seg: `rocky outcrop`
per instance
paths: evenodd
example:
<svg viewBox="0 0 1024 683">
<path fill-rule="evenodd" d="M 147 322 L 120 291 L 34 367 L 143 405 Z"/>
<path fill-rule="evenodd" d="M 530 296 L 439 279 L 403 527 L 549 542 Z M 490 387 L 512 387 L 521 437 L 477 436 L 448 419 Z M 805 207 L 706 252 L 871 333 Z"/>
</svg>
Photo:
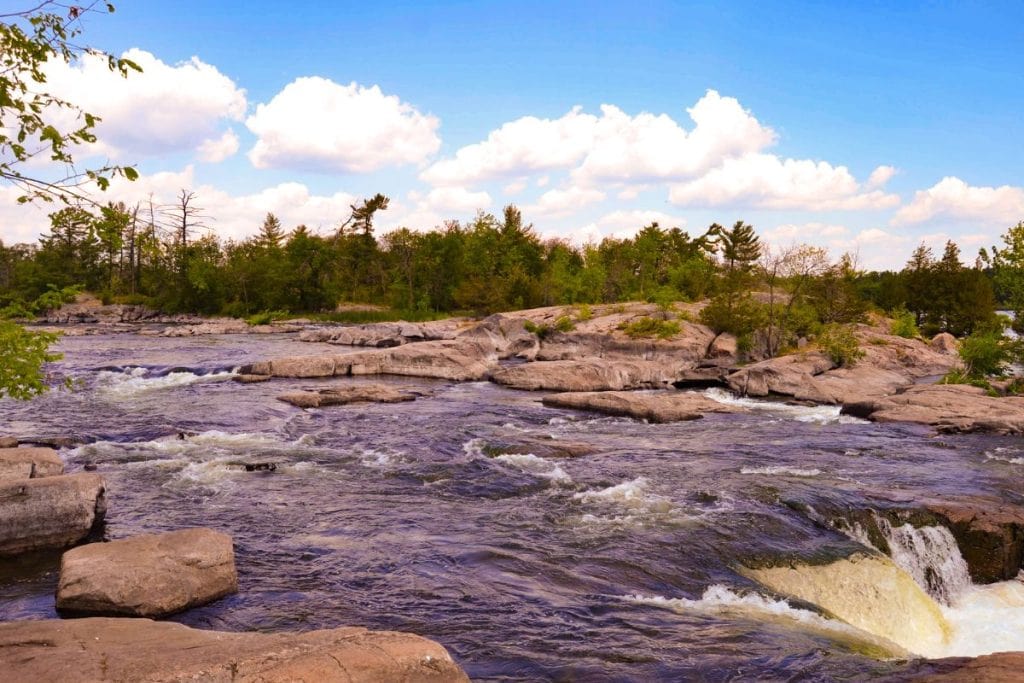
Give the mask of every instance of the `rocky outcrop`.
<svg viewBox="0 0 1024 683">
<path fill-rule="evenodd" d="M 701 394 L 672 391 L 644 392 L 627 391 L 604 391 L 598 392 L 563 393 L 546 396 L 542 399 L 545 406 L 594 411 L 612 415 L 626 416 L 658 423 L 693 420 L 702 418 L 705 413 L 728 412 L 735 412 L 737 409 L 706 397 Z"/>
<path fill-rule="evenodd" d="M 957 355 L 959 348 L 959 342 L 952 334 L 944 332 L 936 335 L 930 342 L 930 347 L 937 352 L 947 355 Z"/>
<path fill-rule="evenodd" d="M 467 322 L 461 318 L 421 323 L 413 323 L 403 322 L 325 327 L 303 331 L 298 337 L 301 342 L 318 342 L 341 345 L 388 348 L 410 343 L 449 339 L 453 339 Z"/>
<path fill-rule="evenodd" d="M 773 394 L 793 397 L 802 400 L 828 402 L 828 396 L 814 384 L 813 378 L 835 367 L 834 363 L 822 354 L 814 353 L 778 357 L 752 364 L 733 373 L 727 379 L 728 387 L 740 395 L 755 397 L 765 397 Z"/>
<path fill-rule="evenodd" d="M 681 368 L 654 361 L 633 361 L 586 358 L 578 360 L 535 362 L 500 368 L 491 373 L 490 378 L 496 383 L 516 389 L 568 392 L 581 392 L 657 388 L 665 388 L 674 382 L 682 372 Z"/>
<path fill-rule="evenodd" d="M 554 361 L 584 358 L 600 358 L 614 360 L 634 360 L 665 361 L 677 365 L 695 365 L 704 358 L 716 337 L 708 327 L 680 321 L 681 332 L 669 340 L 647 339 L 643 338 L 633 339 L 617 331 L 610 333 L 586 333 L 576 332 L 550 335 L 542 341 L 535 360 Z"/>
<path fill-rule="evenodd" d="M 238 583 L 231 537 L 210 529 L 196 528 L 158 534 L 151 534 L 105 543 L 88 544 L 68 551 L 62 557 L 56 600 L 57 610 L 72 614 L 117 615 L 152 617 L 165 616 L 212 601 L 237 591 Z"/>
<path fill-rule="evenodd" d="M 286 393 L 277 397 L 281 401 L 286 402 L 301 408 L 314 408 L 363 402 L 394 403 L 415 400 L 416 396 L 410 393 L 402 392 L 390 386 L 378 384 L 361 384 L 356 385 Z"/>
<path fill-rule="evenodd" d="M 0 624 L 0 666 L 6 683 L 112 681 L 205 681 L 213 683 L 252 683 L 272 681 L 316 681 L 320 683 L 351 683 L 355 681 L 393 681 L 397 683 L 430 683 L 465 682 L 470 680 L 440 644 L 415 635 L 347 627 L 303 633 L 233 633 L 193 629 L 180 624 L 142 619 L 90 618 L 86 619 L 11 622 Z"/>
<path fill-rule="evenodd" d="M 721 333 L 714 338 L 707 349 L 706 357 L 712 359 L 721 359 L 725 358 L 734 361 L 738 354 L 738 340 L 734 335 L 727 333 Z"/>
<path fill-rule="evenodd" d="M 988 432 L 1003 434 L 1024 434 L 1024 396 L 997 397 L 989 396 L 983 389 L 967 385 L 917 385 L 895 395 L 844 403 L 842 410 L 846 414 L 882 422 L 913 422 L 932 426 L 940 431 L 949 433 Z"/>
<path fill-rule="evenodd" d="M 1018 683 L 1021 679 L 1021 673 L 1024 669 L 1024 652 L 1003 652 L 972 658 L 962 657 L 941 659 L 919 662 L 907 672 L 909 676 L 894 678 L 893 680 L 910 680 L 920 683 Z"/>
<path fill-rule="evenodd" d="M 884 639 L 911 653 L 927 656 L 934 656 L 943 652 L 950 636 L 950 628 L 937 603 L 922 590 L 910 575 L 895 565 L 889 558 L 876 554 L 854 554 L 849 557 L 824 564 L 780 561 L 773 566 L 740 569 L 741 573 L 777 593 L 814 604 L 856 628 Z"/>
<path fill-rule="evenodd" d="M 161 332 L 159 336 L 168 337 L 183 337 L 209 335 L 295 333 L 300 332 L 304 329 L 302 325 L 290 324 L 286 322 L 261 325 L 250 325 L 243 320 L 227 318 L 215 320 L 205 321 L 198 324 L 168 327 Z"/>
<path fill-rule="evenodd" d="M 55 451 L 49 448 L 28 447 L 30 448 L 0 448 L 0 484 L 27 479 L 61 475 L 64 471 L 63 461 Z"/>
<path fill-rule="evenodd" d="M 102 478 L 97 474 L 81 473 L 32 479 L 0 484 L 0 556 L 17 554 L 33 550 L 62 548 L 80 542 L 103 520 L 106 510 L 105 488 Z"/>
</svg>

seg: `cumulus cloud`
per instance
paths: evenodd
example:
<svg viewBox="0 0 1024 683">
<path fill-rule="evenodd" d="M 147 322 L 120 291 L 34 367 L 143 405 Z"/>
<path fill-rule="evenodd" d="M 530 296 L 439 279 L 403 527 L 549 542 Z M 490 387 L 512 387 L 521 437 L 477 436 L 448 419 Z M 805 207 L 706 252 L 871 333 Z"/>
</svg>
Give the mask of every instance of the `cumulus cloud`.
<svg viewBox="0 0 1024 683">
<path fill-rule="evenodd" d="M 810 222 L 802 224 L 782 224 L 765 232 L 765 238 L 770 242 L 779 244 L 790 242 L 803 242 L 819 244 L 822 238 L 834 238 L 848 233 L 846 226 L 816 222 Z"/>
<path fill-rule="evenodd" d="M 882 187 L 898 172 L 895 167 L 887 165 L 882 165 L 875 168 L 870 175 L 867 182 L 866 187 L 873 189 Z"/>
<path fill-rule="evenodd" d="M 570 236 L 576 243 L 598 242 L 605 237 L 627 238 L 633 236 L 644 227 L 656 222 L 664 229 L 675 227 L 686 229 L 686 220 L 681 217 L 654 210 L 617 210 L 604 215 L 595 221 L 584 225 L 572 231 Z"/>
<path fill-rule="evenodd" d="M 217 163 L 235 154 L 239 148 L 239 139 L 237 135 L 234 131 L 229 129 L 222 134 L 219 138 L 204 140 L 199 146 L 197 150 L 197 156 L 202 161 L 212 163 Z"/>
<path fill-rule="evenodd" d="M 390 166 L 420 163 L 439 149 L 441 141 L 437 134 L 440 121 L 434 116 L 423 114 L 394 95 L 385 95 L 378 86 L 364 87 L 354 82 L 346 86 L 318 77 L 302 77 L 290 83 L 267 103 L 258 105 L 254 114 L 247 118 L 246 125 L 259 139 L 247 155 L 256 168 L 282 168 L 328 172 L 363 173 Z"/>
<path fill-rule="evenodd" d="M 835 166 L 823 161 L 784 159 L 768 154 L 752 154 L 741 157 L 725 159 L 720 166 L 692 181 L 677 184 L 670 188 L 669 197 L 672 203 L 683 206 L 743 206 L 772 209 L 830 210 L 862 210 L 888 208 L 899 204 L 899 196 L 879 190 L 871 190 L 861 186 L 845 166 Z"/>
<path fill-rule="evenodd" d="M 566 188 L 550 190 L 542 194 L 534 204 L 524 207 L 524 211 L 528 214 L 538 214 L 545 217 L 562 216 L 574 213 L 581 208 L 605 200 L 606 194 L 596 189 L 572 186 Z"/>
<path fill-rule="evenodd" d="M 734 99 L 709 90 L 688 112 L 695 125 L 689 132 L 667 114 L 657 115 L 645 112 L 632 116 L 615 106 L 607 104 L 600 106 L 601 116 L 584 113 L 578 105 L 558 119 L 544 119 L 528 116 L 507 123 L 489 134 L 486 140 L 460 148 L 453 157 L 436 162 L 421 174 L 422 179 L 433 184 L 469 183 L 554 170 L 571 170 L 577 184 L 686 177 L 700 172 L 718 163 L 724 157 L 756 151 L 774 143 L 776 133 L 762 125 Z"/>
<path fill-rule="evenodd" d="M 920 223 L 937 217 L 954 219 L 983 221 L 993 225 L 1011 225 L 1024 218 L 1024 188 L 1005 185 L 1000 187 L 970 186 L 958 177 L 945 177 L 929 189 L 916 192 L 911 202 L 901 208 L 894 217 L 893 224 L 898 225 Z"/>
<path fill-rule="evenodd" d="M 166 64 L 149 52 L 133 48 L 122 55 L 141 65 L 142 73 L 131 72 L 127 78 L 111 72 L 103 58 L 87 55 L 72 66 L 60 60 L 52 60 L 47 67 L 47 90 L 102 118 L 96 129 L 99 141 L 89 152 L 122 159 L 129 155 L 153 155 L 197 149 L 220 136 L 220 127 L 224 121 L 239 121 L 244 117 L 247 105 L 245 91 L 217 69 L 195 57 L 175 65 Z"/>
<path fill-rule="evenodd" d="M 491 205 L 492 199 L 486 191 L 473 192 L 463 187 L 441 187 L 433 189 L 424 195 L 418 192 L 410 192 L 410 199 L 417 202 L 419 209 L 440 212 L 464 213 L 468 211 L 485 210 Z"/>
</svg>

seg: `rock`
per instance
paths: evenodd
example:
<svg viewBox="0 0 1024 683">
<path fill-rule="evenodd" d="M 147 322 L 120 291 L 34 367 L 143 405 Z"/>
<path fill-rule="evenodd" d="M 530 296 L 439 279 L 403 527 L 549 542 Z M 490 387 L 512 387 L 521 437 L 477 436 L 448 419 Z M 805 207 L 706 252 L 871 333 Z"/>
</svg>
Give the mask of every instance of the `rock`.
<svg viewBox="0 0 1024 683">
<path fill-rule="evenodd" d="M 822 354 L 814 353 L 778 357 L 752 364 L 737 371 L 728 376 L 727 381 L 729 388 L 742 396 L 763 397 L 773 394 L 789 396 L 802 400 L 829 402 L 830 397 L 814 385 L 811 378 L 835 367 L 834 363 Z"/>
<path fill-rule="evenodd" d="M 897 645 L 901 649 L 920 655 L 935 656 L 945 649 L 951 630 L 937 603 L 922 590 L 907 573 L 898 567 L 887 557 L 875 554 L 854 554 L 847 558 L 824 564 L 814 564 L 799 562 L 779 562 L 773 566 L 740 569 L 742 574 L 778 593 L 814 604 L 855 627 Z"/>
<path fill-rule="evenodd" d="M 686 369 L 682 369 L 673 384 L 677 389 L 715 387 L 726 386 L 726 379 L 731 372 L 728 367 L 711 366 Z"/>
<path fill-rule="evenodd" d="M 631 361 L 586 358 L 575 361 L 541 361 L 500 368 L 490 374 L 493 382 L 516 389 L 570 392 L 580 392 L 656 388 L 664 388 L 676 380 L 683 370 L 660 362 L 639 360 Z"/>
<path fill-rule="evenodd" d="M 58 454 L 50 448 L 2 448 L 0 452 L 0 483 L 22 480 L 27 479 L 60 475 L 64 473 L 64 463 Z"/>
<path fill-rule="evenodd" d="M 268 381 L 272 378 L 270 375 L 248 374 L 239 374 L 234 377 L 234 381 L 245 384 L 258 383 Z"/>
<path fill-rule="evenodd" d="M 327 406 L 364 402 L 393 403 L 415 400 L 415 395 L 399 391 L 390 386 L 378 384 L 362 384 L 356 385 L 307 391 L 292 392 L 278 396 L 278 400 L 286 402 L 301 408 L 317 408 Z"/>
<path fill-rule="evenodd" d="M 106 511 L 105 488 L 102 478 L 97 474 L 79 473 L 0 484 L 0 556 L 17 554 L 33 550 L 68 547 L 84 539 L 103 519 Z"/>
<path fill-rule="evenodd" d="M 140 619 L 90 618 L 69 620 L 35 620 L 0 624 L 0 667 L 7 683 L 113 681 L 206 681 L 214 683 L 263 683 L 269 681 L 315 681 L 319 683 L 351 683 L 355 681 L 393 681 L 397 683 L 468 682 L 468 678 L 441 645 L 416 635 L 347 627 L 301 633 L 234 633 L 193 629 L 181 624 Z"/>
<path fill-rule="evenodd" d="M 247 463 L 243 465 L 245 471 L 250 472 L 262 471 L 273 472 L 277 470 L 277 466 L 276 463 L 270 462 L 260 462 L 258 463 Z"/>
<path fill-rule="evenodd" d="M 16 448 L 19 444 L 19 440 L 15 437 L 5 436 L 0 438 L 0 448 Z"/>
<path fill-rule="evenodd" d="M 951 500 L 933 499 L 924 501 L 924 508 L 951 531 L 968 567 L 973 582 L 986 584 L 1015 578 L 1024 566 L 1024 508 L 1007 504 L 995 499 L 971 498 L 960 498 Z"/>
<path fill-rule="evenodd" d="M 844 403 L 842 413 L 882 422 L 913 422 L 932 426 L 945 433 L 989 432 L 1003 434 L 1024 434 L 1024 396 L 991 397 L 981 388 L 965 385 L 915 385 L 898 394 L 881 398 Z"/>
<path fill-rule="evenodd" d="M 948 355 L 958 355 L 959 343 L 957 339 L 950 333 L 940 333 L 933 337 L 930 343 L 930 347 L 940 353 Z"/>
<path fill-rule="evenodd" d="M 912 672 L 912 680 L 922 683 L 1018 683 L 1021 679 L 1021 673 L 1024 669 L 1024 652 L 1002 652 L 973 658 L 963 657 L 938 659 L 919 662 Z"/>
<path fill-rule="evenodd" d="M 73 448 L 81 445 L 85 442 L 79 437 L 36 437 L 30 436 L 28 437 L 23 437 L 19 440 L 21 444 L 29 444 L 37 446 L 44 446 L 52 448 Z"/>
<path fill-rule="evenodd" d="M 722 333 L 717 335 L 708 347 L 706 356 L 713 359 L 726 358 L 735 359 L 738 353 L 738 343 L 737 339 L 734 335 L 726 333 Z"/>
<path fill-rule="evenodd" d="M 628 391 L 607 391 L 597 392 L 561 393 L 544 397 L 543 402 L 544 406 L 596 411 L 613 415 L 619 415 L 648 420 L 653 423 L 659 423 L 699 419 L 709 412 L 736 412 L 736 408 L 715 401 L 700 394 L 674 391 L 642 392 Z"/>
<path fill-rule="evenodd" d="M 150 534 L 104 543 L 94 543 L 68 550 L 62 557 L 56 600 L 57 610 L 73 614 L 118 615 L 153 617 L 164 616 L 207 603 L 237 591 L 238 583 L 231 537 L 211 529 L 195 528 L 159 534 Z"/>
<path fill-rule="evenodd" d="M 299 336 L 299 341 L 382 348 L 388 348 L 410 343 L 454 338 L 465 321 L 463 318 L 419 323 L 398 322 L 326 327 L 304 331 Z"/>
<path fill-rule="evenodd" d="M 677 365 L 696 365 L 705 355 L 715 336 L 708 327 L 680 321 L 681 332 L 669 340 L 641 338 L 633 339 L 618 331 L 607 333 L 591 333 L 575 332 L 564 334 L 552 334 L 542 341 L 535 359 L 543 361 L 571 360 L 581 358 L 600 358 L 614 360 L 637 360 L 662 361 Z"/>
</svg>

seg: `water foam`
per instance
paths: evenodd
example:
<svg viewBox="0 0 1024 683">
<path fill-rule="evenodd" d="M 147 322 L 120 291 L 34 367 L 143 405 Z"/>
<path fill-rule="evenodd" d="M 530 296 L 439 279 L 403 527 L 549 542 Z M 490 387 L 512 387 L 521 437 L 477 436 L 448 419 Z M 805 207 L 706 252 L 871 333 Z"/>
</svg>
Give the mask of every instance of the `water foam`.
<svg viewBox="0 0 1024 683">
<path fill-rule="evenodd" d="M 783 466 L 767 466 L 763 467 L 741 467 L 740 474 L 750 475 L 754 474 L 780 476 L 813 477 L 821 475 L 822 471 L 814 468 L 806 469 Z"/>
<path fill-rule="evenodd" d="M 741 397 L 719 388 L 711 388 L 703 391 L 703 395 L 720 403 L 743 408 L 751 411 L 767 413 L 801 422 L 820 424 L 870 424 L 867 420 L 840 414 L 841 406 L 824 405 L 806 406 Z"/>
<path fill-rule="evenodd" d="M 916 582 L 941 604 L 952 605 L 972 586 L 968 567 L 951 532 L 945 526 L 932 526 L 914 527 L 910 523 L 894 527 L 886 518 L 876 516 L 878 527 L 888 542 L 891 557 L 896 564 L 913 577 Z"/>
<path fill-rule="evenodd" d="M 501 462 L 533 475 L 561 484 L 572 484 L 572 479 L 560 465 L 530 453 L 524 454 L 504 454 L 494 457 L 495 461 Z"/>
<path fill-rule="evenodd" d="M 943 612 L 953 628 L 953 635 L 946 656 L 979 656 L 996 652 L 1024 651 L 1024 575 L 1017 579 L 984 586 L 971 586 L 960 598 L 956 605 L 943 607 Z"/>
<path fill-rule="evenodd" d="M 158 390 L 163 390 L 203 383 L 223 382 L 231 379 L 238 373 L 234 370 L 217 371 L 206 373 L 181 370 L 159 375 L 149 368 L 133 367 L 118 371 L 101 370 L 97 375 L 98 391 L 107 396 L 117 398 L 130 398 L 142 393 Z"/>
</svg>

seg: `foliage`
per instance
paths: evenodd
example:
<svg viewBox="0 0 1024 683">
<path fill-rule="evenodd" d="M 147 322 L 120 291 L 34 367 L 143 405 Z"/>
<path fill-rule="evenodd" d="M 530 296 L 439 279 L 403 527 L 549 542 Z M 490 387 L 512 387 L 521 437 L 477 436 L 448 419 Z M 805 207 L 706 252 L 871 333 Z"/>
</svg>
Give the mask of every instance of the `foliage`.
<svg viewBox="0 0 1024 683">
<path fill-rule="evenodd" d="M 676 321 L 659 319 L 650 317 L 641 317 L 629 323 L 621 323 L 618 329 L 622 330 L 626 335 L 632 338 L 651 337 L 656 337 L 660 339 L 668 339 L 673 337 L 679 333 L 681 329 L 680 324 Z"/>
<path fill-rule="evenodd" d="M 851 326 L 834 323 L 825 326 L 817 337 L 816 342 L 819 348 L 837 365 L 841 367 L 847 367 L 852 366 L 865 355 L 859 344 Z"/>
<path fill-rule="evenodd" d="M 593 319 L 593 312 L 592 307 L 588 304 L 580 304 L 576 310 L 576 321 L 583 322 Z"/>
<path fill-rule="evenodd" d="M 262 311 L 262 312 L 246 317 L 245 321 L 249 326 L 268 325 L 275 321 L 287 318 L 288 316 L 287 312 L 281 311 Z"/>
<path fill-rule="evenodd" d="M 748 295 L 733 297 L 723 294 L 715 297 L 700 311 L 699 320 L 717 333 L 727 332 L 739 337 L 750 335 L 756 330 L 763 326 L 766 319 L 765 308 Z"/>
<path fill-rule="evenodd" d="M 961 340 L 958 352 L 964 367 L 963 372 L 967 377 L 976 379 L 994 376 L 1002 376 L 1005 372 L 1007 364 L 1019 360 L 1021 353 L 1021 346 L 1019 341 L 1007 339 L 998 331 L 979 331 Z"/>
<path fill-rule="evenodd" d="M 915 315 L 901 307 L 894 310 L 890 314 L 892 318 L 891 333 L 904 338 L 913 339 L 920 337 L 920 332 L 916 323 L 916 319 Z"/>
<path fill-rule="evenodd" d="M 126 77 L 130 71 L 141 71 L 140 67 L 129 59 L 121 58 L 90 48 L 78 46 L 74 41 L 81 33 L 80 24 L 83 13 L 93 10 L 51 1 L 45 1 L 31 9 L 3 15 L 0 22 L 0 178 L 13 184 L 24 193 L 17 198 L 22 203 L 34 200 L 70 202 L 74 200 L 88 200 L 82 189 L 88 183 L 105 190 L 113 176 L 122 176 L 134 181 L 138 173 L 131 167 L 109 166 L 81 171 L 74 170 L 73 150 L 76 146 L 96 142 L 94 129 L 100 118 L 46 91 L 46 66 L 52 59 L 72 63 L 86 55 L 105 60 L 110 70 Z M 43 158 L 72 170 L 62 179 L 46 180 L 22 170 L 32 161 Z M 71 129 L 62 129 L 60 120 L 71 119 L 76 122 Z M 113 5 L 105 4 L 106 10 L 113 13 Z"/>
<path fill-rule="evenodd" d="M 0 361 L 0 397 L 8 396 L 17 399 L 26 400 L 44 392 L 47 388 L 43 367 L 44 363 L 58 361 L 63 355 L 48 352 L 49 346 L 57 340 L 58 336 L 50 333 L 30 331 L 12 322 L 0 321 Z"/>
<path fill-rule="evenodd" d="M 1024 222 L 1019 222 L 1002 235 L 1003 247 L 993 246 L 991 256 L 983 249 L 980 255 L 980 260 L 992 269 L 996 293 L 1000 302 L 1014 313 L 1014 330 L 1019 334 L 1024 333 Z"/>
</svg>

